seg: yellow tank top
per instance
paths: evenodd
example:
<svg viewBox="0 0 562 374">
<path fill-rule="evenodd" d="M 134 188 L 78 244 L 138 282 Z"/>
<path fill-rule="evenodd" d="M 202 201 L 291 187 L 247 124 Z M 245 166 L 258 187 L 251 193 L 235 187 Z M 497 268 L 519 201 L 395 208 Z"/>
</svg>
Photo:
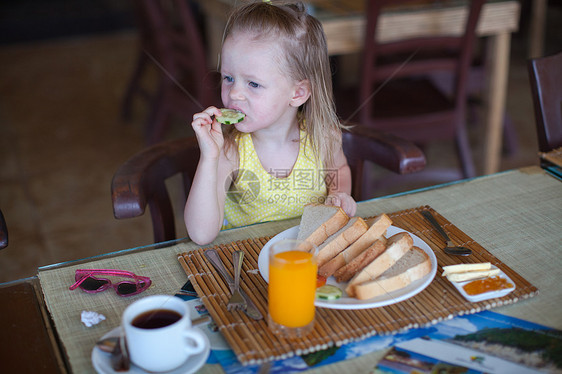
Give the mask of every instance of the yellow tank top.
<svg viewBox="0 0 562 374">
<path fill-rule="evenodd" d="M 299 153 L 295 164 L 291 170 L 265 170 L 256 154 L 251 135 L 247 133 L 238 137 L 239 167 L 237 178 L 231 186 L 226 198 L 223 229 L 227 228 L 238 227 L 255 223 L 293 218 L 302 215 L 304 205 L 311 203 L 323 203 L 327 194 L 322 163 L 315 157 L 310 141 L 306 141 L 306 133 L 301 130 Z"/>
</svg>

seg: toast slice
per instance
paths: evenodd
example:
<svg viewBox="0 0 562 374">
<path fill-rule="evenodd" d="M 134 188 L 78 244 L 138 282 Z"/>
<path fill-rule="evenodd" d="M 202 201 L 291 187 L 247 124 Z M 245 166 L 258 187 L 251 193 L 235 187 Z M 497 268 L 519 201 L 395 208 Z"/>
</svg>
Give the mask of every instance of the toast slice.
<svg viewBox="0 0 562 374">
<path fill-rule="evenodd" d="M 368 248 L 362 252 L 347 264 L 337 270 L 334 274 L 334 276 L 337 282 L 346 282 L 350 280 L 356 274 L 377 258 L 381 254 L 386 250 L 386 245 L 387 239 L 383 236 L 378 239 Z"/>
<path fill-rule="evenodd" d="M 406 232 L 401 232 L 390 237 L 387 242 L 387 249 L 373 261 L 356 274 L 349 282 L 345 292 L 351 297 L 355 297 L 354 291 L 355 293 L 354 285 L 376 279 L 378 277 L 396 263 L 413 245 L 413 238 Z"/>
<path fill-rule="evenodd" d="M 332 206 L 321 204 L 307 204 L 304 209 L 297 238 L 319 246 L 330 236 L 346 225 L 350 218 L 348 216 L 340 207 Z"/>
<path fill-rule="evenodd" d="M 353 217 L 348 221 L 346 225 L 328 238 L 324 243 L 319 246 L 318 250 L 317 261 L 318 267 L 320 267 L 353 243 L 365 233 L 369 228 L 366 222 L 360 217 Z"/>
<path fill-rule="evenodd" d="M 377 279 L 358 284 L 353 285 L 353 292 L 356 298 L 363 300 L 368 299 L 388 293 L 407 286 L 414 281 L 422 278 L 431 271 L 431 262 L 429 256 L 421 249 L 417 247 L 412 247 L 409 251 L 379 277 Z"/>
<path fill-rule="evenodd" d="M 337 270 L 350 262 L 361 253 L 373 244 L 378 239 L 383 236 L 386 230 L 391 226 L 392 222 L 386 214 L 381 214 L 373 219 L 368 230 L 363 235 L 347 248 L 338 254 L 327 263 L 319 268 L 319 275 L 326 277 L 326 278 L 334 274 Z"/>
</svg>

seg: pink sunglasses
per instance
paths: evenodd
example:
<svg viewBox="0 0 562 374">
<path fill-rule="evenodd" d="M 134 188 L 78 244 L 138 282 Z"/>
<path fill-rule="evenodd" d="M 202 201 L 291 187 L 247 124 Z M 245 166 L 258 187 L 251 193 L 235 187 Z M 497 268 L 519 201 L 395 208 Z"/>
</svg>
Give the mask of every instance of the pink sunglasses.
<svg viewBox="0 0 562 374">
<path fill-rule="evenodd" d="M 150 278 L 136 275 L 133 273 L 128 271 L 109 269 L 77 269 L 75 275 L 76 282 L 68 288 L 73 290 L 79 287 L 84 291 L 90 293 L 98 293 L 112 287 L 119 296 L 124 297 L 131 296 L 142 292 L 148 288 L 151 284 Z M 99 275 L 103 275 L 125 277 L 133 278 L 135 282 L 129 281 L 123 281 L 113 284 L 109 279 L 94 277 L 94 274 Z"/>
</svg>

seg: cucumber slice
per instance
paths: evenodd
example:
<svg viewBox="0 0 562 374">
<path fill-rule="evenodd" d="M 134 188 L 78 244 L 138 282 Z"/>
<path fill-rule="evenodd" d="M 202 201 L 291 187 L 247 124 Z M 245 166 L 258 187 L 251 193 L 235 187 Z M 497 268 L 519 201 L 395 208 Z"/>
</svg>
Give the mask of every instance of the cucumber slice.
<svg viewBox="0 0 562 374">
<path fill-rule="evenodd" d="M 245 118 L 245 114 L 236 110 L 223 108 L 221 111 L 222 115 L 221 116 L 217 116 L 216 119 L 220 123 L 229 125 L 231 124 L 235 124 L 240 122 Z"/>
<path fill-rule="evenodd" d="M 316 289 L 316 296 L 318 299 L 325 300 L 334 300 L 339 299 L 342 295 L 343 293 L 341 289 L 335 286 L 331 285 L 325 285 Z"/>
</svg>

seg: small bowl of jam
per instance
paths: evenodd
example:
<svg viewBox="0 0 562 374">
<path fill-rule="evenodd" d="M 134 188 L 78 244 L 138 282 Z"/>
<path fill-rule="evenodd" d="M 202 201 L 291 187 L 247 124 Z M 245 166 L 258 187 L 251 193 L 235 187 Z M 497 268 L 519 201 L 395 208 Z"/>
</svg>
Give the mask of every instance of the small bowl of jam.
<svg viewBox="0 0 562 374">
<path fill-rule="evenodd" d="M 468 301 L 477 302 L 493 298 L 497 298 L 505 296 L 515 289 L 515 284 L 502 270 L 498 275 L 472 280 L 461 282 L 451 282 Z M 491 268 L 496 268 L 493 264 Z"/>
</svg>

